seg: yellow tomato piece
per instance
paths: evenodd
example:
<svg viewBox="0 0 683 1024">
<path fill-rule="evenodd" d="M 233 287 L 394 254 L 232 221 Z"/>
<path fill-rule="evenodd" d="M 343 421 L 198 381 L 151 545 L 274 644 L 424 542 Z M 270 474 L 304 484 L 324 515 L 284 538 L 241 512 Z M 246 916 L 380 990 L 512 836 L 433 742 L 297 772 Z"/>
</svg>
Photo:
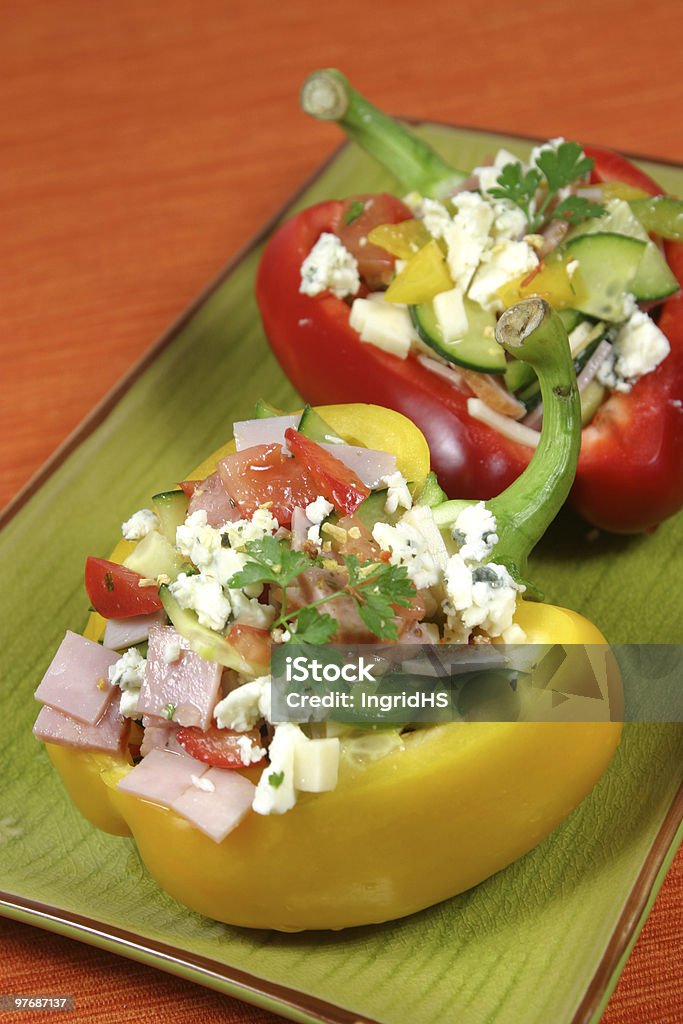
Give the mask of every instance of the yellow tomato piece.
<svg viewBox="0 0 683 1024">
<path fill-rule="evenodd" d="M 551 253 L 549 257 L 541 263 L 539 267 L 507 283 L 499 289 L 498 294 L 505 308 L 533 295 L 542 296 L 554 309 L 573 308 L 584 292 L 579 265 L 565 253 Z"/>
<path fill-rule="evenodd" d="M 417 304 L 429 301 L 438 293 L 449 290 L 454 286 L 448 269 L 443 251 L 436 240 L 432 239 L 416 254 L 412 257 L 390 285 L 386 293 L 386 300 L 394 303 Z"/>
<path fill-rule="evenodd" d="M 368 234 L 368 241 L 383 248 L 392 255 L 402 259 L 408 260 L 427 244 L 431 241 L 431 236 L 421 221 L 416 219 L 410 219 L 397 224 L 383 224 L 372 229 Z"/>
</svg>

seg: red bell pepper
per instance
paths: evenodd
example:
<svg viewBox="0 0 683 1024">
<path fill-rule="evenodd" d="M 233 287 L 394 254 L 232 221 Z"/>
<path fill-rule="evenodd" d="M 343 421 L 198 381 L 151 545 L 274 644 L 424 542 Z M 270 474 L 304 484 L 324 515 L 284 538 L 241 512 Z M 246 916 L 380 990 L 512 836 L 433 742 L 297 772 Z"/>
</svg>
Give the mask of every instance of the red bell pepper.
<svg viewBox="0 0 683 1024">
<path fill-rule="evenodd" d="M 334 232 L 342 217 L 342 203 L 335 200 L 314 205 L 283 224 L 269 241 L 259 268 L 255 290 L 267 337 L 283 369 L 300 393 L 311 403 L 370 402 L 396 409 L 411 418 L 426 436 L 439 482 L 449 496 L 488 498 L 503 491 L 527 466 L 533 450 L 508 439 L 467 414 L 468 389 L 457 389 L 410 356 L 405 361 L 362 341 L 349 322 L 350 305 L 328 293 L 313 297 L 299 293 L 301 264 L 323 231 Z M 582 447 L 571 502 L 588 521 L 613 532 L 635 532 L 651 528 L 683 507 L 683 298 L 679 294 L 665 302 L 659 324 L 670 342 L 671 352 L 656 370 L 639 379 L 629 394 L 612 393 L 582 433 Z M 410 158 L 400 170 L 404 187 L 420 187 L 425 194 L 441 194 L 447 177 L 444 164 L 426 146 L 400 129 L 410 141 Z M 654 194 L 661 192 L 656 183 L 621 155 L 596 147 L 586 147 L 586 154 L 593 159 L 595 181 L 619 180 Z M 348 133 L 384 160 L 397 155 L 378 151 L 368 117 L 358 117 L 352 126 L 349 119 L 340 119 Z M 683 244 L 667 243 L 666 252 L 672 269 L 683 286 Z M 459 175 L 447 167 L 450 185 Z M 350 89 L 365 109 L 375 110 Z"/>
</svg>

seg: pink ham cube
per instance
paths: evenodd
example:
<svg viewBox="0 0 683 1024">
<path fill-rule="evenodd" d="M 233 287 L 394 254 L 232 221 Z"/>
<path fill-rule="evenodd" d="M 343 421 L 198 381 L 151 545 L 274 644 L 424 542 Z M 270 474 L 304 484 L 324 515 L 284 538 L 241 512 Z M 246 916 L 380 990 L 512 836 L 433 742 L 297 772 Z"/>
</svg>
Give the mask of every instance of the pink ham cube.
<svg viewBox="0 0 683 1024">
<path fill-rule="evenodd" d="M 217 700 L 223 668 L 216 663 L 202 658 L 191 650 L 189 642 L 171 627 L 154 625 L 150 629 L 146 670 L 138 701 L 138 710 L 144 714 L 167 717 L 171 714 L 173 722 L 185 726 L 198 726 L 205 731 L 211 723 L 212 715 Z M 175 645 L 180 646 L 180 655 L 176 661 L 168 661 L 168 652 Z"/>
<path fill-rule="evenodd" d="M 217 843 L 221 842 L 230 832 L 234 830 L 250 809 L 256 787 L 247 779 L 235 771 L 221 769 L 213 767 L 198 779 L 197 785 L 193 783 L 170 804 L 172 809 L 186 818 L 193 825 Z"/>
<path fill-rule="evenodd" d="M 63 640 L 35 693 L 36 699 L 49 706 L 86 724 L 93 725 L 99 721 L 110 701 L 115 687 L 108 681 L 108 669 L 119 659 L 117 653 L 68 630 Z"/>
<path fill-rule="evenodd" d="M 104 714 L 96 724 L 87 724 L 48 706 L 42 706 L 33 729 L 34 734 L 40 741 L 92 751 L 115 753 L 122 750 L 129 731 L 130 721 L 119 716 L 117 699 L 110 699 Z"/>
<path fill-rule="evenodd" d="M 118 784 L 118 788 L 135 796 L 169 807 L 188 787 L 192 786 L 192 775 L 199 779 L 209 770 L 207 765 L 189 756 L 158 748 L 153 750 L 128 773 Z"/>
</svg>

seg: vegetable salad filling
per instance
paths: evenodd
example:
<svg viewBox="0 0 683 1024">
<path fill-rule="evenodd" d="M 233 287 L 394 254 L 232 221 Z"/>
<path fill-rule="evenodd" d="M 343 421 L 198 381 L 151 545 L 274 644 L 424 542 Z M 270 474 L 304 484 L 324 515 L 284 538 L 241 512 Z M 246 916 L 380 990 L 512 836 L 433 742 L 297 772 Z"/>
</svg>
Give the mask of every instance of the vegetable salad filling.
<svg viewBox="0 0 683 1024">
<path fill-rule="evenodd" d="M 520 443 L 535 446 L 542 417 L 541 389 L 533 369 L 504 354 L 494 339 L 495 320 L 503 310 L 531 294 L 543 296 L 561 316 L 567 329 L 581 396 L 583 424 L 588 424 L 611 391 L 629 393 L 637 380 L 655 370 L 670 352 L 669 342 L 656 323 L 653 307 L 678 290 L 678 284 L 658 246 L 650 239 L 639 210 L 647 223 L 647 210 L 628 186 L 588 184 L 593 164 L 577 143 L 558 138 L 532 150 L 527 164 L 501 149 L 490 166 L 475 167 L 464 186 L 440 200 L 413 191 L 404 198 L 405 210 L 401 220 L 377 197 L 347 200 L 337 235 L 323 232 L 301 266 L 301 292 L 312 297 L 328 291 L 351 302 L 350 323 L 362 340 L 402 359 L 418 354 L 426 367 L 443 377 L 446 367 L 453 387 L 468 387 L 476 398 L 468 406 L 469 414 Z M 384 251 L 388 271 L 380 289 L 366 279 L 364 250 L 368 245 Z M 352 233 L 354 223 L 363 223 L 364 234 Z M 516 420 L 530 429 L 519 430 Z"/>
<path fill-rule="evenodd" d="M 43 703 L 34 731 L 45 742 L 105 753 L 128 749 L 136 763 L 117 783 L 121 791 L 169 807 L 219 843 L 251 811 L 259 815 L 283 814 L 294 806 L 300 793 L 322 793 L 335 789 L 343 759 L 373 760 L 401 747 L 403 736 L 329 722 L 298 726 L 272 716 L 269 667 L 272 645 L 344 643 L 476 643 L 525 641 L 525 630 L 516 620 L 522 594 L 539 597 L 525 575 L 528 554 L 555 515 L 571 485 L 579 447 L 579 402 L 571 380 L 571 356 L 563 324 L 544 302 L 533 299 L 505 313 L 498 325 L 497 344 L 522 353 L 538 373 L 547 409 L 541 441 L 527 470 L 507 491 L 490 501 L 448 501 L 427 466 L 416 481 L 403 475 L 395 454 L 346 443 L 313 408 L 289 417 L 260 403 L 256 419 L 235 425 L 235 450 L 222 455 L 209 475 L 153 497 L 152 508 L 139 510 L 121 526 L 128 553 L 122 562 L 88 558 L 84 583 L 94 610 L 107 621 L 102 645 L 69 632 L 35 694 Z"/>
</svg>

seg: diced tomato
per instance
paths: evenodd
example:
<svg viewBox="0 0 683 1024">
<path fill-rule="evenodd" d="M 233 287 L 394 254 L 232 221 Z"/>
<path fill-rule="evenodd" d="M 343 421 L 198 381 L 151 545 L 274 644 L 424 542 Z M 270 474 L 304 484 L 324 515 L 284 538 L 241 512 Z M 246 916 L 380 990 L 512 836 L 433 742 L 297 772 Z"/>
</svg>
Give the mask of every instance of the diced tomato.
<svg viewBox="0 0 683 1024">
<path fill-rule="evenodd" d="M 315 493 L 323 496 L 333 503 L 339 512 L 350 514 L 354 512 L 365 498 L 372 492 L 357 476 L 354 472 L 328 451 L 309 438 L 292 428 L 285 430 L 285 441 L 290 451 L 308 467 L 309 474 L 313 479 L 317 488 Z"/>
<path fill-rule="evenodd" d="M 152 586 L 140 586 L 139 582 L 143 577 L 138 573 L 126 567 L 110 561 L 91 556 L 87 558 L 85 569 L 85 588 L 93 608 L 105 618 L 123 618 L 154 613 L 163 607 L 156 588 Z"/>
<path fill-rule="evenodd" d="M 341 208 L 339 220 L 335 227 L 335 232 L 345 247 L 357 259 L 360 276 L 372 291 L 388 286 L 393 276 L 396 259 L 384 249 L 367 241 L 367 235 L 373 228 L 385 223 L 397 223 L 412 218 L 413 214 L 407 206 L 395 196 L 385 193 L 353 196 L 345 200 Z"/>
<path fill-rule="evenodd" d="M 266 667 L 270 661 L 270 634 L 268 630 L 236 622 L 227 633 L 227 640 L 243 658 L 251 664 Z"/>
<path fill-rule="evenodd" d="M 247 738 L 253 746 L 261 746 L 261 736 L 258 728 L 243 732 L 237 732 L 211 725 L 206 732 L 197 727 L 180 727 L 175 736 L 190 756 L 215 767 L 234 769 L 247 767 L 241 757 L 240 740 Z M 263 758 L 253 765 L 263 763 Z"/>
<path fill-rule="evenodd" d="M 187 480 L 189 481 L 184 481 L 179 484 L 180 487 L 184 492 L 188 498 L 192 498 L 196 490 L 203 481 L 197 480 Z"/>
<path fill-rule="evenodd" d="M 290 526 L 293 507 L 304 507 L 315 499 L 320 492 L 316 488 L 315 480 L 304 462 L 287 456 L 279 444 L 255 446 L 226 456 L 219 462 L 218 467 L 225 489 L 245 517 L 250 517 L 259 506 L 270 503 L 270 511 L 282 526 Z"/>
</svg>

